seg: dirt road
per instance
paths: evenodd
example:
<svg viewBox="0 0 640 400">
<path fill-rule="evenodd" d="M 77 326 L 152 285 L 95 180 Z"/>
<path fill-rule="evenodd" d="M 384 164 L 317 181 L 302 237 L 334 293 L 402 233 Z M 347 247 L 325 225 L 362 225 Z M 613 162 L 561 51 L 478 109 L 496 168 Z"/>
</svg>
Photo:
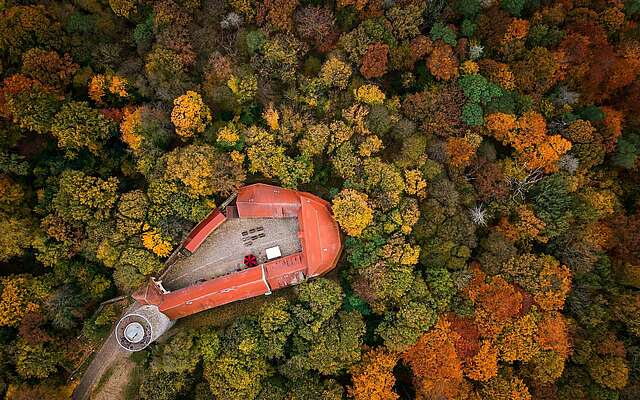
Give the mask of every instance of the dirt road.
<svg viewBox="0 0 640 400">
<path fill-rule="evenodd" d="M 73 394 L 72 400 L 89 400 L 94 386 L 98 383 L 105 372 L 113 365 L 129 357 L 131 353 L 124 350 L 116 341 L 114 329 L 105 341 L 100 349 L 96 354 L 94 358 L 82 377 L 80 382 Z M 135 303 L 123 313 L 123 316 L 139 306 Z"/>
</svg>

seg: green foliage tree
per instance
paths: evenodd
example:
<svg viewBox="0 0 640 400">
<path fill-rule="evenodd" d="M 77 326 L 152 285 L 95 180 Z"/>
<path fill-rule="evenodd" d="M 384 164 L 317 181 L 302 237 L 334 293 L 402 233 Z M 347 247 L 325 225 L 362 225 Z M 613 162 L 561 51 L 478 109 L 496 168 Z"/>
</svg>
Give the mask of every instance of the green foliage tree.
<svg viewBox="0 0 640 400">
<path fill-rule="evenodd" d="M 470 126 L 478 126 L 482 125 L 484 121 L 483 117 L 482 106 L 486 106 L 492 99 L 499 97 L 502 93 L 502 89 L 494 83 L 488 80 L 483 76 L 479 74 L 471 74 L 460 77 L 459 84 L 463 91 L 467 100 L 462 110 L 462 118 L 465 123 Z"/>
<path fill-rule="evenodd" d="M 441 22 L 436 22 L 432 27 L 430 31 L 430 36 L 433 41 L 440 39 L 451 46 L 456 46 L 457 42 L 455 32 L 448 26 Z"/>
<path fill-rule="evenodd" d="M 16 370 L 20 376 L 27 379 L 32 378 L 46 378 L 55 372 L 58 366 L 60 360 L 59 353 L 42 344 L 35 345 L 31 345 L 25 342 L 19 341 L 17 345 Z"/>
<path fill-rule="evenodd" d="M 556 174 L 544 178 L 533 187 L 530 193 L 533 203 L 534 211 L 545 223 L 544 235 L 551 238 L 558 236 L 567 230 L 572 221 L 576 202 L 572 195 L 569 192 L 567 178 L 560 174 Z"/>
<path fill-rule="evenodd" d="M 526 2 L 525 0 L 505 0 L 500 2 L 500 6 L 511 14 L 515 16 L 520 16 L 522 12 L 524 9 Z"/>
<path fill-rule="evenodd" d="M 141 399 L 148 400 L 156 399 L 161 400 L 172 400 L 177 398 L 177 396 L 183 393 L 189 388 L 191 381 L 187 374 L 173 373 L 169 373 L 162 370 L 150 370 L 145 376 L 139 388 L 139 392 L 138 393 Z"/>
<path fill-rule="evenodd" d="M 394 313 L 390 312 L 386 314 L 383 321 L 378 327 L 376 331 L 383 340 L 386 347 L 395 352 L 401 352 L 407 349 L 411 346 L 418 340 L 420 336 L 435 324 L 437 316 L 434 310 L 424 303 L 416 302 L 410 302 Z"/>
<path fill-rule="evenodd" d="M 273 371 L 266 358 L 263 346 L 260 342 L 261 338 L 259 327 L 252 321 L 240 321 L 226 329 L 221 341 L 220 353 L 217 357 L 206 361 L 204 365 L 204 377 L 208 381 L 211 392 L 215 397 L 233 399 L 256 399 L 262 388 L 263 380 L 272 375 Z"/>
<path fill-rule="evenodd" d="M 66 2 L 7 2 L 0 5 L 0 251 L 0 394 L 9 399 L 70 398 L 69 371 L 78 371 L 90 348 L 98 348 L 124 309 L 118 302 L 93 315 L 100 301 L 134 292 L 166 268 L 162 261 L 222 199 L 246 183 L 266 182 L 313 193 L 332 201 L 332 213 L 346 237 L 336 271 L 293 288 L 190 317 L 134 358 L 137 365 L 127 390 L 133 399 L 249 399 L 276 400 L 432 398 L 473 399 L 639 399 L 640 226 L 639 195 L 640 58 L 638 1 L 562 2 L 515 0 L 402 1 L 230 0 L 213 5 L 199 0 L 110 0 Z M 302 251 L 311 244 L 301 237 Z"/>
<path fill-rule="evenodd" d="M 640 136 L 634 132 L 629 132 L 621 137 L 618 141 L 615 155 L 614 155 L 612 160 L 614 165 L 622 168 L 631 169 L 637 164 L 638 154 L 640 154 Z"/>
<path fill-rule="evenodd" d="M 113 123 L 111 122 L 97 110 L 90 108 L 87 102 L 71 102 L 64 105 L 61 109 L 55 116 L 52 123 L 51 132 L 58 141 L 59 148 L 65 149 L 68 155 L 73 156 L 81 149 L 86 149 L 93 153 L 99 153 L 104 143 L 111 136 L 113 129 Z"/>
<path fill-rule="evenodd" d="M 73 222 L 78 222 L 103 221 L 109 218 L 113 208 L 118 198 L 118 178 L 112 177 L 105 180 L 88 175 L 80 171 L 66 170 L 61 175 L 58 184 L 58 189 L 52 201 L 52 205 L 55 211 L 63 218 Z"/>
<path fill-rule="evenodd" d="M 357 311 L 340 312 L 323 325 L 312 337 L 294 336 L 292 354 L 281 369 L 285 375 L 293 377 L 301 377 L 310 371 L 316 371 L 324 375 L 333 375 L 338 374 L 360 360 L 362 341 L 365 330 L 364 322 L 361 315 Z"/>
<path fill-rule="evenodd" d="M 313 165 L 307 157 L 301 156 L 294 158 L 287 156 L 285 147 L 278 145 L 274 136 L 265 130 L 257 127 L 253 127 L 248 131 L 247 138 L 247 156 L 249 160 L 249 172 L 254 173 L 258 172 L 268 178 L 277 178 L 282 182 L 283 186 L 290 187 L 295 187 L 299 184 L 305 183 L 309 181 L 313 172 Z"/>
</svg>

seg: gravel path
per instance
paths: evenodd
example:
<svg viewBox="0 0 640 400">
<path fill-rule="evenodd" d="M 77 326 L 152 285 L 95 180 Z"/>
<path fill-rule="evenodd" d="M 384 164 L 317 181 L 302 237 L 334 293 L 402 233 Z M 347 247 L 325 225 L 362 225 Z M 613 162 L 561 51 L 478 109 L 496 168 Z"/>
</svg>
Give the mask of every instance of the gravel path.
<svg viewBox="0 0 640 400">
<path fill-rule="evenodd" d="M 102 376 L 111 366 L 125 358 L 129 357 L 131 353 L 124 350 L 117 342 L 113 329 L 109 336 L 105 341 L 100 349 L 83 375 L 79 384 L 74 391 L 72 398 L 74 400 L 86 400 L 90 398 L 94 385 L 97 384 Z M 140 306 L 135 302 L 121 315 L 125 315 Z"/>
</svg>

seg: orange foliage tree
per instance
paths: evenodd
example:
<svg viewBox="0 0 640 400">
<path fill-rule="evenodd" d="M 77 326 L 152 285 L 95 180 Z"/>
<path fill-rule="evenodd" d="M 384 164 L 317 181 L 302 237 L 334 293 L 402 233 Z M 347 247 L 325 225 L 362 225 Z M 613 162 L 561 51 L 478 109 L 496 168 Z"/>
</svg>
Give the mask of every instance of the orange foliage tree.
<svg viewBox="0 0 640 400">
<path fill-rule="evenodd" d="M 485 282 L 486 275 L 477 268 L 474 272 L 475 277 L 467 288 L 467 292 L 470 299 L 474 302 L 476 307 L 475 314 L 475 320 L 481 336 L 489 338 L 494 338 L 500 333 L 513 317 L 519 314 L 522 307 L 523 297 L 522 293 L 517 288 L 510 284 L 501 276 L 494 276 L 490 278 Z"/>
<path fill-rule="evenodd" d="M 501 113 L 495 113 L 487 116 L 485 125 L 492 135 L 506 145 L 511 145 L 516 151 L 516 158 L 529 170 L 542 169 L 546 172 L 553 172 L 557 170 L 557 163 L 561 156 L 568 152 L 571 148 L 571 143 L 559 135 L 546 135 L 546 121 L 542 115 L 534 111 L 528 111 L 516 119 L 512 115 Z"/>
<path fill-rule="evenodd" d="M 565 266 L 560 264 L 557 260 L 553 259 L 553 261 L 545 264 L 539 275 L 540 286 L 540 290 L 534 294 L 534 301 L 544 310 L 550 311 L 555 310 L 562 310 L 566 297 L 571 288 L 571 271 Z"/>
<path fill-rule="evenodd" d="M 410 45 L 410 49 L 411 67 L 416 61 L 423 59 L 427 55 L 433 50 L 433 41 L 429 38 L 423 35 L 419 35 L 412 40 Z"/>
<path fill-rule="evenodd" d="M 515 40 L 521 40 L 526 38 L 528 34 L 529 28 L 529 21 L 521 19 L 514 18 L 507 27 L 506 31 L 502 39 L 502 43 L 506 44 Z"/>
<path fill-rule="evenodd" d="M 545 313 L 542 319 L 538 324 L 538 329 L 536 335 L 536 340 L 542 349 L 555 351 L 566 358 L 569 354 L 571 350 L 569 339 L 569 335 L 565 317 L 556 311 L 551 313 Z"/>
<path fill-rule="evenodd" d="M 514 74 L 516 85 L 519 89 L 537 96 L 541 96 L 554 86 L 559 80 L 563 78 L 564 74 L 562 53 L 554 53 L 543 47 L 535 47 L 521 60 L 510 66 Z"/>
<path fill-rule="evenodd" d="M 451 398 L 457 395 L 463 382 L 462 366 L 456 352 L 454 344 L 457 334 L 450 329 L 450 323 L 444 319 L 439 319 L 435 327 L 421 337 L 416 344 L 403 354 L 403 359 L 412 369 L 417 390 L 420 398 Z"/>
<path fill-rule="evenodd" d="M 508 65 L 493 60 L 487 59 L 478 63 L 483 74 L 487 76 L 493 82 L 499 85 L 506 90 L 511 90 L 515 89 L 515 79 L 513 74 Z"/>
<path fill-rule="evenodd" d="M 363 354 L 361 362 L 350 370 L 352 377 L 353 386 L 349 390 L 349 394 L 357 400 L 396 400 L 399 396 L 392 390 L 395 383 L 395 377 L 392 371 L 397 362 L 397 356 L 383 349 L 372 349 Z"/>
<path fill-rule="evenodd" d="M 503 264 L 502 269 L 503 274 L 533 295 L 534 302 L 541 308 L 546 311 L 559 310 L 563 308 L 565 299 L 571 287 L 571 273 L 569 269 L 552 256 L 546 255 L 523 254 L 512 258 Z"/>
<path fill-rule="evenodd" d="M 428 59 L 427 64 L 431 74 L 435 76 L 437 80 L 445 80 L 447 81 L 456 78 L 458 75 L 458 61 L 455 56 L 452 47 L 441 40 L 436 41 L 432 51 Z"/>
<path fill-rule="evenodd" d="M 367 50 L 362 59 L 362 63 L 360 70 L 363 76 L 369 79 L 381 77 L 386 73 L 389 50 L 388 45 L 381 43 L 375 43 L 368 46 Z"/>
<path fill-rule="evenodd" d="M 299 0 L 265 0 L 258 8 L 258 14 L 256 18 L 259 24 L 266 22 L 270 23 L 275 29 L 283 31 L 291 31 L 293 27 L 293 14 L 299 4 Z"/>
<path fill-rule="evenodd" d="M 498 231 L 502 232 L 507 238 L 515 242 L 516 241 L 528 242 L 534 240 L 545 244 L 548 240 L 547 236 L 541 235 L 546 225 L 541 219 L 537 217 L 529 205 L 520 205 L 515 211 L 515 221 L 511 221 L 505 216 L 502 217 L 498 226 L 496 227 Z"/>
<path fill-rule="evenodd" d="M 480 339 L 478 330 L 473 319 L 460 317 L 454 314 L 447 317 L 447 319 L 450 323 L 450 329 L 456 333 L 454 343 L 458 357 L 465 363 L 478 353 L 480 346 Z"/>
<path fill-rule="evenodd" d="M 516 117 L 510 114 L 500 113 L 493 113 L 485 116 L 485 125 L 486 127 L 496 139 L 504 143 L 510 141 L 510 136 L 515 128 L 516 126 Z"/>
<path fill-rule="evenodd" d="M 544 141 L 546 132 L 546 122 L 543 116 L 534 111 L 528 111 L 517 119 L 515 129 L 511 134 L 508 139 L 509 144 L 513 146 L 516 150 L 520 152 L 524 151 L 528 148 Z"/>
<path fill-rule="evenodd" d="M 583 14 L 566 28 L 567 35 L 560 45 L 560 49 L 564 53 L 566 63 L 569 69 L 568 75 L 575 86 L 580 87 L 581 97 L 587 103 L 607 100 L 621 89 L 633 83 L 640 72 L 640 50 L 637 42 L 627 42 L 622 45 L 615 47 L 610 43 L 607 32 L 591 15 Z"/>
<path fill-rule="evenodd" d="M 22 319 L 27 313 L 37 311 L 39 307 L 35 302 L 36 299 L 30 287 L 31 283 L 27 275 L 13 275 L 0 279 L 0 326 L 13 327 L 17 327 L 20 323 Z"/>
<path fill-rule="evenodd" d="M 621 134 L 624 117 L 623 113 L 610 107 L 602 107 L 605 117 L 603 123 L 603 128 L 601 129 L 601 133 L 604 139 L 605 147 L 609 152 L 615 149 L 617 141 Z"/>
<path fill-rule="evenodd" d="M 55 51 L 48 51 L 37 48 L 33 48 L 23 54 L 21 72 L 34 78 L 47 85 L 61 89 L 68 85 L 79 68 L 79 64 L 74 63 L 69 53 L 61 56 Z"/>
<path fill-rule="evenodd" d="M 469 164 L 471 158 L 475 155 L 476 147 L 465 138 L 452 137 L 447 139 L 446 145 L 446 149 L 449 160 L 449 164 L 455 167 L 463 167 Z"/>
<path fill-rule="evenodd" d="M 478 352 L 469 362 L 465 364 L 465 373 L 468 378 L 478 381 L 486 381 L 496 376 L 498 371 L 498 349 L 494 346 L 492 342 L 488 340 L 484 340 L 482 343 Z"/>
</svg>

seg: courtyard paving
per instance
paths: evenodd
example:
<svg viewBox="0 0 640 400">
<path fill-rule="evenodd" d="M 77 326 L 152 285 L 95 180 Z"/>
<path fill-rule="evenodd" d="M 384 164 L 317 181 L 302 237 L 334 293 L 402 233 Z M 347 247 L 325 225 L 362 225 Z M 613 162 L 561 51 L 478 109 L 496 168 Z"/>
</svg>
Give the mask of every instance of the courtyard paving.
<svg viewBox="0 0 640 400">
<path fill-rule="evenodd" d="M 256 256 L 259 264 L 266 261 L 265 249 L 275 246 L 279 246 L 283 257 L 301 251 L 301 244 L 298 236 L 299 226 L 297 218 L 233 218 L 226 221 L 207 238 L 196 252 L 190 256 L 177 261 L 163 279 L 163 286 L 170 291 L 179 289 L 206 280 L 236 271 L 244 267 L 244 256 L 250 254 Z"/>
</svg>

